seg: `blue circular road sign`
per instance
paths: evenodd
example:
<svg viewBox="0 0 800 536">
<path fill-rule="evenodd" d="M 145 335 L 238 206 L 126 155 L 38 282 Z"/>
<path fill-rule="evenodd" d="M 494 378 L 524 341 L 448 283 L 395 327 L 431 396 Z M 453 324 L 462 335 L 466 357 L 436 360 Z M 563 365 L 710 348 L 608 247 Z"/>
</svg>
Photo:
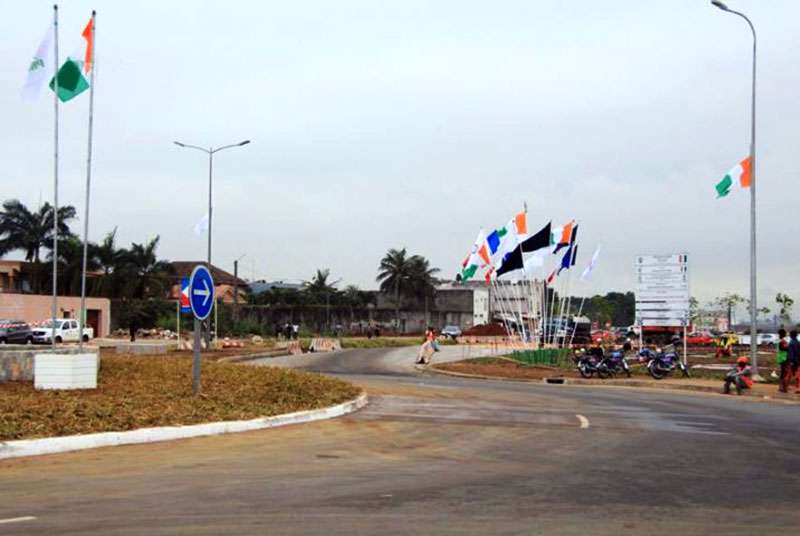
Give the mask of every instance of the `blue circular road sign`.
<svg viewBox="0 0 800 536">
<path fill-rule="evenodd" d="M 192 312 L 198 320 L 205 320 L 212 311 L 214 303 L 214 291 L 215 289 L 212 277 L 208 269 L 203 265 L 198 265 L 193 269 L 189 283 L 189 300 Z"/>
</svg>

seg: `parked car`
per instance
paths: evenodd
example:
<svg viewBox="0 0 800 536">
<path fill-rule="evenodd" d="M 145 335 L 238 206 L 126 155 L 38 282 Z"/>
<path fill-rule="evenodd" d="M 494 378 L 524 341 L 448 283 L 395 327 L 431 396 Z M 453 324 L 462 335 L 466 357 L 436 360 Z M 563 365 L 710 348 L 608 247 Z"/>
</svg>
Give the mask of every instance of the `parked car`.
<svg viewBox="0 0 800 536">
<path fill-rule="evenodd" d="M 30 327 L 26 322 L 18 320 L 0 320 L 0 344 L 31 344 L 33 341 L 33 335 Z"/>
<path fill-rule="evenodd" d="M 459 326 L 451 325 L 447 325 L 442 329 L 441 334 L 454 340 L 458 337 L 462 335 L 462 331 Z"/>
<path fill-rule="evenodd" d="M 698 333 L 694 333 L 687 335 L 686 340 L 687 345 L 710 345 L 714 343 L 714 337 L 710 333 L 706 332 L 700 332 Z"/>
<path fill-rule="evenodd" d="M 773 333 L 759 333 L 756 337 L 756 344 L 760 346 L 763 345 L 773 345 L 777 343 L 779 339 L 777 334 Z M 751 338 L 750 334 L 743 334 L 738 336 L 738 345 L 750 346 Z"/>
<path fill-rule="evenodd" d="M 55 340 L 57 343 L 66 342 L 79 342 L 79 330 L 78 321 L 74 319 L 56 319 Z M 33 343 L 46 344 L 51 343 L 51 335 L 53 331 L 51 320 L 40 327 L 38 327 L 32 331 L 33 339 Z M 92 327 L 84 327 L 82 338 L 84 342 L 88 342 L 95 335 Z"/>
</svg>

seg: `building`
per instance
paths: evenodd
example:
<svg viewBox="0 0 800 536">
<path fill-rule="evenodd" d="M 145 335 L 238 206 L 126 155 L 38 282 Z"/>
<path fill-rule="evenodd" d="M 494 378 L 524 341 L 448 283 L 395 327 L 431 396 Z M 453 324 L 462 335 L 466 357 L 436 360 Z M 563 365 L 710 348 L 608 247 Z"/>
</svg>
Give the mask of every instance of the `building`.
<svg viewBox="0 0 800 536">
<path fill-rule="evenodd" d="M 0 292 L 0 319 L 9 320 L 21 320 L 31 324 L 39 324 L 52 318 L 52 296 L 6 292 Z M 86 324 L 94 329 L 95 337 L 104 337 L 110 333 L 110 301 L 106 298 L 86 297 L 86 303 L 87 317 Z M 68 296 L 57 296 L 57 318 L 78 318 L 80 310 L 80 297 Z"/>
<path fill-rule="evenodd" d="M 32 291 L 31 284 L 31 263 L 22 261 L 0 260 L 0 292 L 9 292 L 28 293 Z"/>
<path fill-rule="evenodd" d="M 19 320 L 32 324 L 38 324 L 52 318 L 52 296 L 48 294 L 32 294 L 36 264 L 23 261 L 0 260 L 0 320 Z M 110 301 L 106 298 L 86 297 L 87 325 L 93 328 L 96 337 L 108 336 L 110 329 Z M 57 318 L 78 318 L 80 310 L 80 296 L 57 296 Z M 49 263 L 41 264 L 42 277 L 51 277 L 52 273 Z"/>
<path fill-rule="evenodd" d="M 228 272 L 217 267 L 212 264 L 210 271 L 215 284 L 215 294 L 216 298 L 224 303 L 233 303 L 237 301 L 234 297 L 238 292 L 238 300 L 240 303 L 246 301 L 248 290 L 248 283 Z M 170 299 L 179 299 L 180 295 L 182 278 L 186 278 L 190 277 L 193 270 L 197 265 L 205 265 L 206 263 L 202 261 L 175 261 L 170 263 L 174 271 L 173 276 L 173 284 L 170 293 Z"/>
</svg>

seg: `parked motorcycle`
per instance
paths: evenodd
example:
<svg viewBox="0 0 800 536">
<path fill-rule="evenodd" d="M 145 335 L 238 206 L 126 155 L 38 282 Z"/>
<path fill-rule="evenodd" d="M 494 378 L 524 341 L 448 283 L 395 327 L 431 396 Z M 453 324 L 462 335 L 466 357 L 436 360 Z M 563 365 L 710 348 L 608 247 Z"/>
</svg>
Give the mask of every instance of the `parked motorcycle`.
<svg viewBox="0 0 800 536">
<path fill-rule="evenodd" d="M 651 376 L 657 380 L 662 379 L 670 375 L 677 369 L 681 370 L 683 377 L 691 377 L 688 368 L 681 360 L 676 350 L 671 345 L 663 350 L 659 349 L 655 351 L 646 348 L 642 349 L 639 354 L 639 359 L 647 362 L 646 366 Z"/>
<path fill-rule="evenodd" d="M 602 349 L 593 349 L 588 352 L 584 351 L 577 355 L 576 354 L 577 368 L 582 377 L 588 379 L 593 377 L 598 371 L 598 364 L 603 360 Z"/>
<path fill-rule="evenodd" d="M 597 365 L 596 370 L 598 377 L 604 379 L 618 374 L 625 373 L 627 377 L 631 377 L 631 371 L 628 363 L 625 357 L 625 352 L 621 350 L 614 350 L 608 355 L 603 357 Z"/>
</svg>

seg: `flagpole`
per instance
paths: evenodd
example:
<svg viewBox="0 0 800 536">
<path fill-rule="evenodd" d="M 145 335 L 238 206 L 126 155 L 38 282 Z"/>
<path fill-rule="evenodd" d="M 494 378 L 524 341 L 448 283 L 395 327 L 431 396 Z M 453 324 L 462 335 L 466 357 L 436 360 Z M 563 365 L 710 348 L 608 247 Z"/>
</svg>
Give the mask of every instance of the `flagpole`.
<svg viewBox="0 0 800 536">
<path fill-rule="evenodd" d="M 57 294 L 57 272 L 58 250 L 58 190 L 59 126 L 59 102 L 58 93 L 59 87 L 58 74 L 59 62 L 58 39 L 58 5 L 53 4 L 54 16 L 54 82 L 54 196 L 53 219 L 53 245 L 52 274 L 53 289 L 52 290 L 52 314 L 51 337 L 51 344 L 54 348 L 56 344 Z"/>
<path fill-rule="evenodd" d="M 586 296 L 584 295 L 581 299 L 579 309 L 577 314 L 577 318 L 580 318 L 583 309 Z M 571 346 L 573 342 L 577 327 L 577 323 L 575 323 L 572 334 L 570 338 L 570 346 Z"/>
<path fill-rule="evenodd" d="M 81 287 L 81 295 L 79 329 L 79 352 L 83 349 L 83 337 L 86 319 L 86 280 L 90 202 L 91 169 L 92 157 L 93 115 L 93 100 L 95 84 L 95 43 L 96 27 L 95 23 L 96 13 L 93 9 L 91 19 L 90 67 L 89 109 L 87 165 L 86 176 L 84 230 Z"/>
</svg>

